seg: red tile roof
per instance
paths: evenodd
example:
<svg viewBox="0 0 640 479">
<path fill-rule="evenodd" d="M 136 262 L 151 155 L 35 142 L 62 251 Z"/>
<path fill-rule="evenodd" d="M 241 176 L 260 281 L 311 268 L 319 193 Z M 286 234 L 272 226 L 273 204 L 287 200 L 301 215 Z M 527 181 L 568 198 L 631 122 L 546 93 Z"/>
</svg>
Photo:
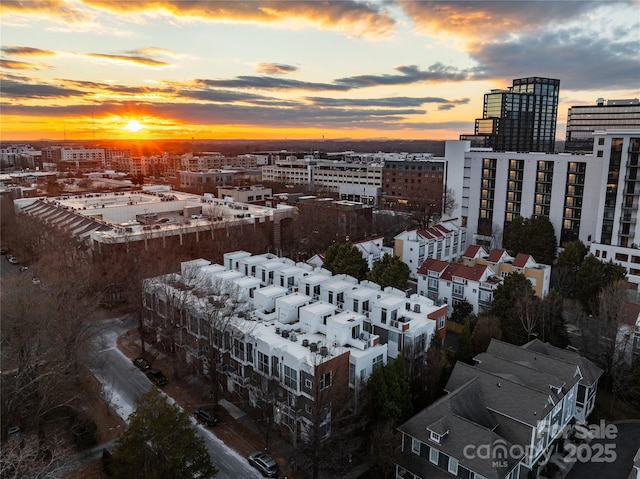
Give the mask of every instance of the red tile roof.
<svg viewBox="0 0 640 479">
<path fill-rule="evenodd" d="M 502 249 L 493 249 L 489 254 L 487 261 L 493 263 L 498 263 L 502 260 L 501 259 L 506 252 L 506 250 Z"/>
<path fill-rule="evenodd" d="M 417 271 L 418 274 L 422 274 L 424 275 L 428 274 L 428 271 L 435 271 L 441 273 L 447 269 L 450 263 L 444 261 L 432 258 L 427 258 Z"/>
<path fill-rule="evenodd" d="M 475 245 L 470 245 L 466 250 L 462 256 L 463 257 L 472 259 L 476 257 L 481 248 L 481 246 Z"/>
<path fill-rule="evenodd" d="M 519 268 L 524 268 L 527 262 L 531 257 L 532 259 L 531 255 L 522 253 L 518 253 L 515 258 L 513 262 L 513 266 Z"/>
</svg>

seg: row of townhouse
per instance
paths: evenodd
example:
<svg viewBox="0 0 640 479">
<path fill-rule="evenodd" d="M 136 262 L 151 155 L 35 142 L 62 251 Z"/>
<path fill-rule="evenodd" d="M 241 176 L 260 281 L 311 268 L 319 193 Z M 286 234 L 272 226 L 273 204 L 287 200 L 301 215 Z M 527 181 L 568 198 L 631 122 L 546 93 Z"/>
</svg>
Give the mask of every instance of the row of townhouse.
<svg viewBox="0 0 640 479">
<path fill-rule="evenodd" d="M 425 229 L 418 229 L 406 230 L 394 237 L 394 254 L 402 259 L 410 267 L 410 278 L 418 279 L 417 271 L 427 258 L 432 258 L 444 261 L 454 261 L 465 251 L 467 244 L 466 228 L 460 226 L 456 220 L 447 220 L 435 224 Z"/>
<path fill-rule="evenodd" d="M 236 393 L 255 407 L 274 411 L 273 421 L 288 427 L 299 438 L 313 433 L 330 434 L 331 423 L 345 405 L 355 407 L 360 388 L 375 369 L 401 354 L 413 361 L 423 361 L 433 334 L 446 334 L 446 308 L 435 306 L 431 300 L 415 294 L 408 298 L 404 292 L 388 288 L 383 290 L 376 284 L 343 275 L 332 275 L 327 271 L 270 254 L 253 255 L 243 251 L 224 254 L 223 266 L 201 259 L 181 263 L 181 272 L 147 279 L 144 284 L 145 326 L 154 333 L 157 342 L 174 351 L 196 371 L 209 377 L 214 376 L 227 391 Z"/>
<path fill-rule="evenodd" d="M 432 477 L 474 479 L 517 479 L 527 477 L 527 473 L 551 453 L 555 440 L 562 436 L 573 421 L 583 422 L 593 409 L 598 380 L 603 371 L 589 361 L 572 351 L 564 350 L 536 340 L 520 347 L 493 339 L 486 352 L 476 356 L 474 366 L 458 362 L 445 388 L 447 394 L 399 427 L 402 436 L 401 451 L 396 464 L 396 478 L 411 479 Z"/>
<path fill-rule="evenodd" d="M 531 282 L 534 292 L 538 297 L 543 298 L 548 294 L 550 286 L 551 266 L 537 263 L 531 255 L 520 253 L 513 257 L 508 254 L 505 250 L 497 249 L 488 252 L 482 247 L 476 245 L 468 247 L 462 256 L 460 262 L 447 262 L 432 258 L 426 259 L 418 270 L 417 289 L 419 293 L 433 300 L 437 303 L 446 303 L 452 307 L 461 302 L 465 301 L 472 304 L 474 315 L 491 306 L 495 289 L 501 284 L 506 276 L 515 272 L 522 274 Z"/>
</svg>

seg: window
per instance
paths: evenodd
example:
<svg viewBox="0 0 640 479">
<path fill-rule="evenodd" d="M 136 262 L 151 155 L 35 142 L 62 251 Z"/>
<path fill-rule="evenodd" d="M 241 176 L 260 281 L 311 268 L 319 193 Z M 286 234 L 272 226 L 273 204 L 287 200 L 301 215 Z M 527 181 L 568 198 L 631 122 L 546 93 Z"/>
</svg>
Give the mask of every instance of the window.
<svg viewBox="0 0 640 479">
<path fill-rule="evenodd" d="M 384 324 L 386 324 L 387 320 L 387 310 L 384 308 L 382 308 L 381 311 L 381 322 Z"/>
<path fill-rule="evenodd" d="M 444 328 L 445 324 L 445 316 L 440 316 L 442 317 L 438 318 L 438 329 L 440 329 Z"/>
<path fill-rule="evenodd" d="M 440 435 L 432 431 L 430 433 L 430 439 L 437 443 L 440 443 L 441 437 Z"/>
<path fill-rule="evenodd" d="M 312 380 L 308 379 L 305 379 L 305 388 L 307 389 L 311 389 L 313 388 L 313 384 Z"/>
<path fill-rule="evenodd" d="M 458 460 L 452 457 L 449 457 L 448 468 L 448 472 L 453 473 L 451 474 L 457 475 L 458 471 Z"/>
<path fill-rule="evenodd" d="M 420 442 L 418 439 L 414 438 L 412 438 L 412 442 L 411 451 L 415 454 L 419 455 L 420 453 Z"/>
<path fill-rule="evenodd" d="M 330 371 L 325 373 L 320 376 L 320 389 L 323 390 L 331 386 L 332 382 L 332 372 Z"/>
<path fill-rule="evenodd" d="M 284 368 L 284 385 L 297 390 L 297 371 L 285 365 Z"/>
<path fill-rule="evenodd" d="M 372 370 L 375 370 L 383 365 L 383 355 L 380 355 L 373 359 L 372 368 Z"/>
<path fill-rule="evenodd" d="M 354 299 L 353 302 L 353 308 L 354 312 L 358 312 L 359 302 L 357 299 Z"/>
<path fill-rule="evenodd" d="M 429 461 L 432 463 L 437 465 L 438 463 L 439 455 L 439 451 L 436 449 L 432 447 L 430 449 L 429 457 Z"/>
<path fill-rule="evenodd" d="M 268 374 L 269 370 L 269 359 L 267 355 L 259 351 L 258 354 L 258 369 L 263 372 Z"/>
<path fill-rule="evenodd" d="M 603 150 L 597 150 L 597 156 L 598 158 L 602 158 L 603 156 Z"/>
</svg>

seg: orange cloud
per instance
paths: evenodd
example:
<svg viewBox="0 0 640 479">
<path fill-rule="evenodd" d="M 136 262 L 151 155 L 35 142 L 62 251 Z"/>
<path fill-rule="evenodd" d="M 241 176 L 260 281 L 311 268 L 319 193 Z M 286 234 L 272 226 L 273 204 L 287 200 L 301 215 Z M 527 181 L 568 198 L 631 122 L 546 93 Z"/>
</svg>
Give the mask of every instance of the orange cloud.
<svg viewBox="0 0 640 479">
<path fill-rule="evenodd" d="M 324 30 L 335 30 L 347 32 L 356 36 L 376 37 L 389 35 L 395 28 L 395 22 L 390 14 L 383 10 L 379 5 L 350 0 L 345 0 L 338 2 L 316 1 L 307 2 L 289 1 L 258 0 L 249 2 L 197 0 L 186 2 L 179 0 L 143 0 L 135 2 L 121 2 L 110 0 L 83 0 L 86 5 L 121 14 L 145 13 L 149 15 L 167 14 L 180 18 L 208 21 L 226 21 L 272 23 L 281 23 L 291 20 L 303 20 Z"/>
<path fill-rule="evenodd" d="M 44 69 L 42 65 L 29 62 L 24 62 L 4 59 L 0 59 L 0 68 L 12 69 L 17 70 L 39 70 Z"/>
<path fill-rule="evenodd" d="M 18 46 L 5 46 L 0 49 L 3 53 L 7 55 L 18 56 L 49 56 L 56 55 L 56 52 L 32 47 Z"/>
<path fill-rule="evenodd" d="M 146 56 L 126 55 L 100 54 L 102 53 L 87 53 L 86 56 L 97 58 L 105 59 L 111 61 L 120 61 L 129 62 L 140 65 L 152 67 L 162 67 L 171 66 L 171 64 L 163 61 L 155 60 Z"/>
</svg>

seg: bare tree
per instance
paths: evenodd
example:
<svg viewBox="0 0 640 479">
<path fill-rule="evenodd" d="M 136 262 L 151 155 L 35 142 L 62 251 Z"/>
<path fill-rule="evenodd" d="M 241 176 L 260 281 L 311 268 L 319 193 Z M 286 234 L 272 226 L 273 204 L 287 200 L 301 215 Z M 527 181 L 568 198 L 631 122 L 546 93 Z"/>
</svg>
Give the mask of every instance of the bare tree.
<svg viewBox="0 0 640 479">
<path fill-rule="evenodd" d="M 8 479 L 41 479 L 61 477 L 65 466 L 63 459 L 69 455 L 72 451 L 63 437 L 58 434 L 50 434 L 40 437 L 34 433 L 25 433 L 16 439 L 5 442 L 1 447 L 2 461 L 0 461 L 0 477 Z"/>
<path fill-rule="evenodd" d="M 536 328 L 541 315 L 540 300 L 535 295 L 531 287 L 521 287 L 516 297 L 515 311 L 520 324 L 526 334 L 526 340 L 527 342 L 531 340 L 532 334 Z"/>
</svg>

